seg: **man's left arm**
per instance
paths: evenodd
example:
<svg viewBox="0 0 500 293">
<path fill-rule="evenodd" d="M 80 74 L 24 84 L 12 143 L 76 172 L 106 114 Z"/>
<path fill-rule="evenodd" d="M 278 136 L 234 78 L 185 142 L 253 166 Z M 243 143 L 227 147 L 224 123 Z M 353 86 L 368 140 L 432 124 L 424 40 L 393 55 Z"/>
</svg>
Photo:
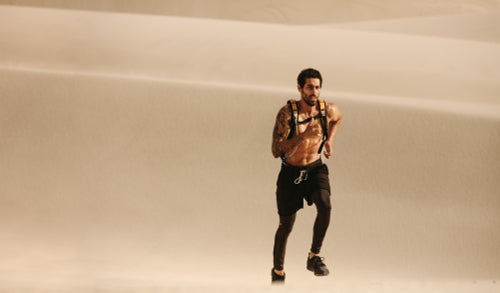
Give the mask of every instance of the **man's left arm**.
<svg viewBox="0 0 500 293">
<path fill-rule="evenodd" d="M 339 127 L 340 122 L 342 118 L 342 114 L 341 113 L 336 105 L 331 103 L 327 103 L 327 110 L 328 132 L 328 137 L 326 142 L 325 143 L 325 149 L 324 154 L 327 159 L 328 159 L 332 156 L 333 150 L 332 148 L 333 140 L 336 134 Z"/>
</svg>

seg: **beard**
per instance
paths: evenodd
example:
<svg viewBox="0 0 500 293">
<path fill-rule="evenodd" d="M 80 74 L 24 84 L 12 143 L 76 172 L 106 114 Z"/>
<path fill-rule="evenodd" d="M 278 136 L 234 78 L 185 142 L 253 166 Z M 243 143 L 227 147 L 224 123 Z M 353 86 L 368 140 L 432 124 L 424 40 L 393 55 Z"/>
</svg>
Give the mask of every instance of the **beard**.
<svg viewBox="0 0 500 293">
<path fill-rule="evenodd" d="M 304 100 L 306 103 L 308 105 L 312 107 L 316 105 L 317 101 L 318 100 L 308 100 L 304 99 Z M 314 96 L 310 96 L 310 98 L 316 97 Z"/>
</svg>

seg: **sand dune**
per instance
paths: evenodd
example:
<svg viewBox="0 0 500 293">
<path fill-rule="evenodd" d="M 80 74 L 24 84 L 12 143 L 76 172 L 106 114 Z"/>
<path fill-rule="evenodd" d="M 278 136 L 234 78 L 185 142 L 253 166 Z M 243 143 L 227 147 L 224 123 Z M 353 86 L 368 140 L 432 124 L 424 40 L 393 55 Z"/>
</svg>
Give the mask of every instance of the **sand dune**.
<svg viewBox="0 0 500 293">
<path fill-rule="evenodd" d="M 412 34 L 411 24 L 392 34 L 372 21 L 370 29 L 294 26 L 210 19 L 0 6 L 0 231 L 0 288 L 9 292 L 64 291 L 262 292 L 283 289 L 292 292 L 316 291 L 383 292 L 496 292 L 499 278 L 500 162 L 498 43 Z M 303 268 L 314 213 L 311 208 L 302 211 L 288 245 L 287 268 L 289 279 L 286 288 L 269 288 L 272 239 L 276 222 L 274 188 L 279 162 L 270 155 L 270 138 L 275 115 L 287 98 L 296 96 L 295 75 L 305 66 L 319 67 L 325 77 L 323 97 L 338 104 L 345 116 L 335 144 L 335 157 L 327 162 L 332 171 L 334 215 L 323 253 L 334 271 L 331 277 L 318 281 Z M 493 5 L 494 1 L 476 1 L 477 5 Z M 319 45 L 311 54 L 311 45 Z"/>
<path fill-rule="evenodd" d="M 251 1 L 235 0 L 231 1 L 221 0 L 171 0 L 167 1 L 157 0 L 128 1 L 114 0 L 87 1 L 83 0 L 75 0 L 71 1 L 59 0 L 44 1 L 40 0 L 0 0 L 0 4 L 83 10 L 144 14 L 150 14 L 196 18 L 204 18 L 243 21 L 302 25 L 307 24 L 319 24 L 335 22 L 351 22 L 400 18 L 477 13 L 500 11 L 500 0 L 439 0 L 421 0 L 417 1 L 405 0 L 385 0 L 381 1 L 367 0 L 317 0 L 306 3 L 299 0 L 257 0 Z"/>
<path fill-rule="evenodd" d="M 1 33 L 3 57 L 0 66 L 124 75 L 153 78 L 293 88 L 296 82 L 286 73 L 296 72 L 305 67 L 321 67 L 326 78 L 337 91 L 406 97 L 465 101 L 497 105 L 498 101 L 500 70 L 499 45 L 495 43 L 484 43 L 416 36 L 398 35 L 306 27 L 294 27 L 275 25 L 165 17 L 138 16 L 16 8 L 3 6 L 1 12 Z M 10 30 L 15 23 L 15 34 Z M 304 36 L 303 42 L 296 36 Z M 316 48 L 311 52 L 311 45 Z"/>
<path fill-rule="evenodd" d="M 460 39 L 476 41 L 497 43 L 500 42 L 500 34 L 498 28 L 500 25 L 500 15 L 497 11 L 471 14 L 421 17 L 398 19 L 387 19 L 375 21 L 368 21 L 360 22 L 331 24 L 330 26 L 336 28 L 353 29 L 367 31 L 386 32 L 391 33 L 420 35 L 425 36 L 433 36 L 445 38 Z"/>
<path fill-rule="evenodd" d="M 273 191 L 278 164 L 269 153 L 269 130 L 272 126 L 274 113 L 288 92 L 243 89 L 128 79 L 2 71 L 2 128 L 2 232 L 2 282 L 7 288 L 40 287 L 72 288 L 79 285 L 84 288 L 168 286 L 175 288 L 190 286 L 221 288 L 228 279 L 239 287 L 268 284 L 269 249 L 276 220 Z M 498 120 L 474 118 L 416 109 L 365 102 L 361 103 L 339 96 L 336 100 L 350 119 L 346 120 L 336 146 L 337 157 L 329 162 L 333 172 L 335 213 L 333 227 L 325 245 L 325 253 L 335 268 L 335 277 L 315 285 L 325 292 L 332 286 L 351 288 L 358 284 L 377 282 L 387 289 L 404 280 L 413 280 L 427 285 L 430 292 L 449 281 L 473 288 L 488 288 L 497 277 L 498 217 Z M 289 246 L 288 269 L 291 286 L 301 288 L 312 279 L 301 266 L 314 210 L 306 209 L 301 214 Z M 193 285 L 189 277 L 193 264 L 201 275 Z M 473 280 L 484 280 L 482 285 L 473 285 Z M 238 271 L 226 271 L 228 267 L 240 267 Z"/>
</svg>

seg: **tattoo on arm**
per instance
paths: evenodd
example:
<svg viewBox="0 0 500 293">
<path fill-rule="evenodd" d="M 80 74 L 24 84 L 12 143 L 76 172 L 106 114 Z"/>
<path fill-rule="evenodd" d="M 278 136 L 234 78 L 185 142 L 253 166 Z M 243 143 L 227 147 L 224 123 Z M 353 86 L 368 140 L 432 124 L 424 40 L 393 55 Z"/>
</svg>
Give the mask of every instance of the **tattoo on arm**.
<svg viewBox="0 0 500 293">
<path fill-rule="evenodd" d="M 283 155 L 284 155 L 284 153 L 280 146 L 280 142 L 282 142 L 285 138 L 286 140 L 286 134 L 290 132 L 286 130 L 287 126 L 287 122 L 285 110 L 283 107 L 278 113 L 275 123 L 273 134 L 272 148 L 272 152 L 275 157 L 279 157 Z"/>
<path fill-rule="evenodd" d="M 303 139 L 302 137 L 297 137 L 297 139 L 293 139 L 287 140 L 287 136 L 288 136 L 291 130 L 290 125 L 291 114 L 288 106 L 284 106 L 279 112 L 277 116 L 273 133 L 272 152 L 275 157 L 279 157 L 283 156 L 288 152 L 294 149 L 297 145 L 301 143 Z"/>
</svg>

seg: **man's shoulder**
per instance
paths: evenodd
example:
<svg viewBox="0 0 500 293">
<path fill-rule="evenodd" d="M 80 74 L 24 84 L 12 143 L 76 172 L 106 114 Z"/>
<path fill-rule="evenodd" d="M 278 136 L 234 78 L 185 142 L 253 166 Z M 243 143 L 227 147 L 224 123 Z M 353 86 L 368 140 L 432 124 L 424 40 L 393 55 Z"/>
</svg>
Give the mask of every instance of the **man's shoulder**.
<svg viewBox="0 0 500 293">
<path fill-rule="evenodd" d="M 325 104 L 328 110 L 338 110 L 338 108 L 337 104 L 333 102 L 329 102 L 325 101 Z"/>
<path fill-rule="evenodd" d="M 339 119 L 340 116 L 341 118 L 341 114 L 339 109 L 337 105 L 334 103 L 328 102 L 330 103 L 326 103 L 327 112 L 327 116 L 330 118 L 335 119 Z"/>
<path fill-rule="evenodd" d="M 326 106 L 331 106 L 336 104 L 333 102 L 331 102 L 331 100 L 327 98 L 326 99 L 324 98 L 320 98 L 320 100 L 324 101 L 324 102 Z"/>
<path fill-rule="evenodd" d="M 281 113 L 287 115 L 291 115 L 291 108 L 288 102 L 280 108 L 279 113 Z"/>
</svg>

